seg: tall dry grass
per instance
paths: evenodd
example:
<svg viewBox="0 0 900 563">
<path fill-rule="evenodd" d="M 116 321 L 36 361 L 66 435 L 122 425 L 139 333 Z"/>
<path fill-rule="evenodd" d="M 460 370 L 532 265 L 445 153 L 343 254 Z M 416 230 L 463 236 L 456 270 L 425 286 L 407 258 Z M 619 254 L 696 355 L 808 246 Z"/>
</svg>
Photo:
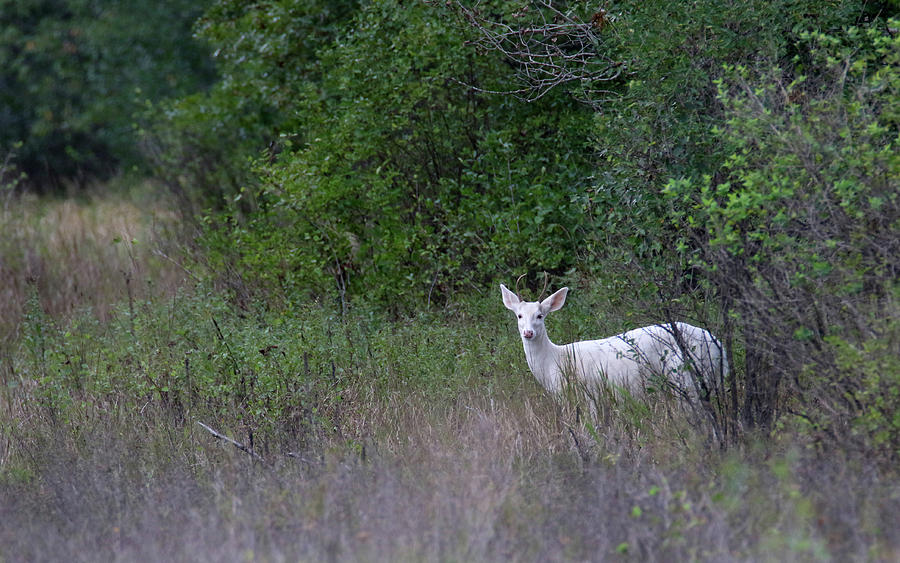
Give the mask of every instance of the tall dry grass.
<svg viewBox="0 0 900 563">
<path fill-rule="evenodd" d="M 0 214 L 0 346 L 16 338 L 23 318 L 31 305 L 52 319 L 65 320 L 77 312 L 89 311 L 102 322 L 108 321 L 115 305 L 124 301 L 142 300 L 167 294 L 183 284 L 186 273 L 166 256 L 178 254 L 171 242 L 170 231 L 177 226 L 177 216 L 164 203 L 146 198 L 142 201 L 122 196 L 95 195 L 80 199 L 40 199 L 26 195 L 16 196 L 6 195 Z"/>
<path fill-rule="evenodd" d="M 707 449 L 700 440 L 675 445 L 658 439 L 646 443 L 611 428 L 600 442 L 572 423 L 564 409 L 525 381 L 498 392 L 465 391 L 449 402 L 436 402 L 425 396 L 389 397 L 370 401 L 371 415 L 359 440 L 336 434 L 290 456 L 272 452 L 263 464 L 194 425 L 172 426 L 164 412 L 123 413 L 115 421 L 86 417 L 72 430 L 16 431 L 12 438 L 32 456 L 16 473 L 6 471 L 0 481 L 0 557 L 11 560 L 206 561 L 813 561 L 891 561 L 899 554 L 900 532 L 892 523 L 900 502 L 894 482 L 864 461 L 838 457 L 813 463 L 802 453 L 765 448 L 725 453 Z"/>
</svg>

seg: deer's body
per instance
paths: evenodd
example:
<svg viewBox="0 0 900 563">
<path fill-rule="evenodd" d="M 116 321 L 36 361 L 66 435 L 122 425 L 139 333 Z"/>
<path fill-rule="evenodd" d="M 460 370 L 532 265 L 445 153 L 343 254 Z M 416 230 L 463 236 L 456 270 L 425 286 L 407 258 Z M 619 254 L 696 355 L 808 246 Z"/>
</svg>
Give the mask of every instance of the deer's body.
<svg viewBox="0 0 900 563">
<path fill-rule="evenodd" d="M 710 377 L 725 369 L 722 346 L 716 338 L 706 330 L 684 323 L 654 325 L 629 331 L 619 335 L 597 340 L 581 341 L 560 346 L 553 343 L 547 335 L 543 321 L 547 314 L 563 306 L 568 289 L 563 288 L 541 302 L 525 302 L 501 284 L 505 305 L 517 314 L 520 333 L 529 367 L 537 380 L 546 389 L 554 393 L 561 392 L 569 376 L 591 389 L 601 386 L 609 386 L 614 389 L 625 389 L 632 393 L 642 392 L 650 377 L 656 377 L 673 385 L 683 393 L 693 395 L 698 390 L 691 376 Z"/>
</svg>

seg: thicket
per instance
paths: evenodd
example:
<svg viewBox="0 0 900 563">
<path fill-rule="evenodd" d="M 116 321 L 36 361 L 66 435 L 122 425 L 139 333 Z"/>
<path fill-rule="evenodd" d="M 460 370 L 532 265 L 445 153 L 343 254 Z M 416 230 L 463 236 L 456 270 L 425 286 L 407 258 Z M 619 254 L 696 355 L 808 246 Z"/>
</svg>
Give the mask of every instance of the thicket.
<svg viewBox="0 0 900 563">
<path fill-rule="evenodd" d="M 884 8 L 870 3 L 801 1 L 797 2 L 756 1 L 727 3 L 703 0 L 689 4 L 656 2 L 618 3 L 603 16 L 609 21 L 599 32 L 612 38 L 619 59 L 629 66 L 628 80 L 605 99 L 594 117 L 594 139 L 598 160 L 588 208 L 591 212 L 597 262 L 605 263 L 604 258 L 628 262 L 636 261 L 653 294 L 676 295 L 683 281 L 684 263 L 676 245 L 681 233 L 667 221 L 672 204 L 662 193 L 669 179 L 715 173 L 729 154 L 716 129 L 726 118 L 726 110 L 718 95 L 718 82 L 727 66 L 740 66 L 762 73 L 777 67 L 793 68 L 795 56 L 808 49 L 801 33 L 811 30 L 840 33 L 841 29 L 879 15 Z"/>
<path fill-rule="evenodd" d="M 153 172 L 178 197 L 188 216 L 199 214 L 208 208 L 220 211 L 241 196 L 247 197 L 240 209 L 252 209 L 257 183 L 252 168 L 252 158 L 273 158 L 282 148 L 282 134 L 293 135 L 302 130 L 304 120 L 297 110 L 311 94 L 316 95 L 315 86 L 324 71 L 318 61 L 318 52 L 329 46 L 350 23 L 359 3 L 354 0 L 328 1 L 282 0 L 264 3 L 224 0 L 213 3 L 195 25 L 196 36 L 209 46 L 220 79 L 207 90 L 152 105 L 141 115 L 141 138 L 143 150 Z"/>
<path fill-rule="evenodd" d="M 446 303 L 456 291 L 483 287 L 501 268 L 566 271 L 574 266 L 584 223 L 579 202 L 590 171 L 589 110 L 561 93 L 533 106 L 479 93 L 473 88 L 498 88 L 504 73 L 502 62 L 466 47 L 466 30 L 449 10 L 423 3 L 404 4 L 385 2 L 359 6 L 333 39 L 322 37 L 314 56 L 284 54 L 291 73 L 283 73 L 264 55 L 281 50 L 283 33 L 279 14 L 260 10 L 230 24 L 259 49 L 261 67 L 276 73 L 255 72 L 253 86 L 276 116 L 277 122 L 217 107 L 215 111 L 253 122 L 232 132 L 256 131 L 270 147 L 255 161 L 252 179 L 243 184 L 220 179 L 221 173 L 246 178 L 248 156 L 257 156 L 262 146 L 235 156 L 236 165 L 220 167 L 218 152 L 238 146 L 215 139 L 166 153 L 210 164 L 190 176 L 189 189 L 177 186 L 175 191 L 221 210 L 209 216 L 210 222 L 230 225 L 223 229 L 223 263 L 232 261 L 255 284 L 260 283 L 293 301 L 323 294 L 346 302 L 358 296 L 401 309 L 430 302 Z M 224 86 L 241 80 L 247 67 L 231 69 L 226 65 Z M 191 124 L 203 123 L 210 113 L 182 107 Z M 233 36 L 213 37 L 227 50 Z M 305 30 L 303 18 L 292 33 Z M 219 197 L 210 203 L 207 194 Z"/>
<path fill-rule="evenodd" d="M 775 68 L 760 74 L 745 67 L 731 67 L 719 84 L 719 98 L 725 109 L 725 120 L 714 128 L 727 155 L 712 174 L 670 181 L 664 190 L 672 205 L 669 217 L 683 237 L 682 249 L 717 289 L 719 300 L 731 313 L 745 352 L 742 420 L 749 425 L 770 426 L 779 411 L 796 415 L 816 433 L 896 453 L 900 428 L 896 416 L 900 394 L 900 338 L 898 331 L 897 279 L 900 272 L 900 159 L 898 155 L 900 63 L 900 40 L 883 30 L 851 28 L 840 38 L 815 31 L 800 35 L 810 52 L 794 58 L 790 69 Z"/>
</svg>

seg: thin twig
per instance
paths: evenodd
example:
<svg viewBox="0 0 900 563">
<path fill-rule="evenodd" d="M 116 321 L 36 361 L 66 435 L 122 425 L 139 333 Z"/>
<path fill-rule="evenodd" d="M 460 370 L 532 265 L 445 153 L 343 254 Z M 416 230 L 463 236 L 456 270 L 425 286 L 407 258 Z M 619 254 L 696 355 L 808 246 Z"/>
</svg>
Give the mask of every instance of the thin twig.
<svg viewBox="0 0 900 563">
<path fill-rule="evenodd" d="M 573 440 L 577 450 L 580 456 L 585 467 L 589 465 L 590 459 L 589 455 L 582 447 L 572 427 L 567 427 L 567 431 L 568 430 Z"/>
</svg>

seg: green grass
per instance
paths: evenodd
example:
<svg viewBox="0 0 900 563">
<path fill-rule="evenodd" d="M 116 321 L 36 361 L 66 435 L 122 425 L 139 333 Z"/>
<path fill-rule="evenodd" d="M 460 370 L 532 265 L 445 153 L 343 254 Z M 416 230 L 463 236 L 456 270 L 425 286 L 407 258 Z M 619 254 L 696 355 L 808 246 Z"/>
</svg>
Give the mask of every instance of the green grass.
<svg viewBox="0 0 900 563">
<path fill-rule="evenodd" d="M 315 303 L 284 311 L 255 301 L 251 310 L 231 306 L 225 293 L 201 283 L 183 281 L 160 293 L 118 294 L 106 314 L 47 307 L 42 292 L 31 293 L 0 361 L 0 560 L 303 560 L 430 561 L 706 560 L 725 561 L 893 560 L 900 552 L 900 530 L 892 524 L 900 505 L 896 470 L 836 449 L 815 450 L 790 433 L 751 439 L 723 451 L 687 416 L 655 403 L 638 408 L 610 407 L 588 425 L 581 410 L 548 397 L 529 374 L 513 320 L 493 292 L 443 310 L 397 318 L 356 306 L 344 317 L 337 308 Z M 580 333 L 614 316 L 582 304 L 598 301 L 585 291 L 549 329 L 560 338 L 596 336 Z M 205 431 L 198 421 L 252 449 L 258 459 Z"/>
</svg>

